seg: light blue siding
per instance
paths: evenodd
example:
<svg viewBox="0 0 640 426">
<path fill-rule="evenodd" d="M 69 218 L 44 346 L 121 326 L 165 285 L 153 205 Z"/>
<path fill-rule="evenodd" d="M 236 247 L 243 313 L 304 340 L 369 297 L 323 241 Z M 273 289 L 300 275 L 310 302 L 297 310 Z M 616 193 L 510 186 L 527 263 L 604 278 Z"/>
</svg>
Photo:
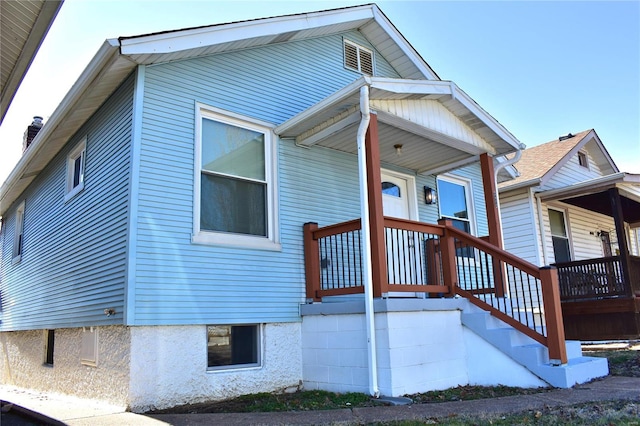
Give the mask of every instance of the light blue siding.
<svg viewBox="0 0 640 426">
<path fill-rule="evenodd" d="M 64 147 L 19 199 L 16 205 L 25 199 L 24 233 L 24 249 L 21 261 L 14 265 L 11 260 L 15 222 L 15 205 L 8 211 L 2 243 L 2 276 L 0 280 L 2 303 L 1 330 L 14 330 L 73 327 L 122 323 L 124 300 L 123 288 L 125 272 L 127 197 L 130 140 L 132 79 L 128 79 Z M 66 156 L 86 136 L 85 189 L 65 203 Z M 117 314 L 108 318 L 104 313 L 105 308 L 114 308 Z"/>
<path fill-rule="evenodd" d="M 192 244 L 193 212 L 195 105 L 198 102 L 276 125 L 309 107 L 358 78 L 360 74 L 343 68 L 342 34 L 147 67 L 145 72 L 144 106 L 141 140 L 135 284 L 131 324 L 249 323 L 254 322 L 299 321 L 298 304 L 304 301 L 304 254 L 302 250 L 302 225 L 308 221 L 317 221 L 321 226 L 359 217 L 357 159 L 353 156 L 317 147 L 313 149 L 298 148 L 290 141 L 277 141 L 279 198 L 279 227 L 282 250 L 277 252 Z M 377 73 L 389 77 L 398 76 L 377 54 Z M 345 34 L 351 40 L 370 46 L 357 31 Z"/>
</svg>

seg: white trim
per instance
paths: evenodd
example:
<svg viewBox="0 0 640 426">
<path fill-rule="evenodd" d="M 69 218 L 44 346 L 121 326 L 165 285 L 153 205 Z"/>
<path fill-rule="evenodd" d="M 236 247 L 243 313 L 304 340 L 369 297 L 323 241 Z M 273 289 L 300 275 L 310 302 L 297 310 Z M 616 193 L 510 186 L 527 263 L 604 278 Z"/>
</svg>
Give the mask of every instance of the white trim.
<svg viewBox="0 0 640 426">
<path fill-rule="evenodd" d="M 135 322 L 135 307 L 137 248 L 137 235 L 138 225 L 140 170 L 142 135 L 142 124 L 145 80 L 146 76 L 146 67 L 142 65 L 138 67 L 133 90 L 132 121 L 131 154 L 128 195 L 130 212 L 128 218 L 125 288 L 125 294 L 123 320 L 124 324 L 132 326 Z"/>
<path fill-rule="evenodd" d="M 75 146 L 67 156 L 66 163 L 66 184 L 64 201 L 67 202 L 72 198 L 83 190 L 85 185 L 86 157 L 86 150 L 87 136 L 84 136 L 80 142 Z M 75 186 L 73 186 L 73 182 L 75 174 L 75 163 L 78 158 L 80 158 L 80 164 L 79 183 Z"/>
<path fill-rule="evenodd" d="M 22 254 L 24 251 L 24 223 L 25 205 L 25 201 L 23 200 L 16 209 L 15 217 L 16 217 L 15 225 L 14 230 L 14 237 L 12 255 L 12 264 L 15 264 L 21 261 Z"/>
<path fill-rule="evenodd" d="M 191 242 L 195 244 L 231 246 L 253 249 L 278 251 L 282 248 L 279 239 L 279 218 L 277 200 L 277 168 L 276 137 L 272 130 L 273 126 L 269 123 L 224 110 L 201 103 L 195 102 L 195 109 L 194 173 L 193 216 L 193 230 Z M 265 181 L 267 188 L 267 206 L 266 210 L 267 220 L 267 236 L 260 236 L 210 231 L 201 231 L 200 226 L 200 206 L 201 179 L 202 121 L 203 117 L 227 124 L 262 133 L 264 137 L 265 161 Z"/>
</svg>

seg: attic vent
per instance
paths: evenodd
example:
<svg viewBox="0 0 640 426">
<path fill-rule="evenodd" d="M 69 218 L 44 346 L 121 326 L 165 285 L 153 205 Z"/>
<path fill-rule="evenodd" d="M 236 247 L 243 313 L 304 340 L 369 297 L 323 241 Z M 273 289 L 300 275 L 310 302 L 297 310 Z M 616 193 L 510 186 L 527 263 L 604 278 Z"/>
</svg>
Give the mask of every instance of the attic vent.
<svg viewBox="0 0 640 426">
<path fill-rule="evenodd" d="M 560 136 L 559 138 L 559 141 L 563 141 L 574 137 L 576 135 L 574 135 L 570 133 L 564 136 Z"/>
<path fill-rule="evenodd" d="M 368 75 L 373 75 L 373 52 L 350 41 L 344 40 L 344 63 L 346 68 L 352 69 Z"/>
</svg>

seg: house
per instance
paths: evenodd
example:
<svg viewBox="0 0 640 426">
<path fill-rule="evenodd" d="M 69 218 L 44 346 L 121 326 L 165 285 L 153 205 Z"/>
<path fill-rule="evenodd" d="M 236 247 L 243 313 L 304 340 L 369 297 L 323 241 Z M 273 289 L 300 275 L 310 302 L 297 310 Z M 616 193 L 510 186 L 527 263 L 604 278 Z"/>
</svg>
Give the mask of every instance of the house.
<svg viewBox="0 0 640 426">
<path fill-rule="evenodd" d="M 639 237 L 640 217 L 640 175 L 620 172 L 595 131 L 590 129 L 524 150 L 515 166 L 521 174 L 518 178 L 499 184 L 500 200 L 506 250 L 537 265 L 553 264 L 558 268 L 565 332 L 568 338 L 586 340 L 608 340 L 640 337 L 640 242 Z"/>
<path fill-rule="evenodd" d="M 0 35 L 0 64 L 2 64 L 2 72 L 0 72 L 0 124 L 1 124 L 10 105 L 39 48 L 63 3 L 63 0 L 38 0 L 27 2 L 0 2 L 0 25 L 3 30 Z"/>
<path fill-rule="evenodd" d="M 2 383 L 81 395 L 125 405 L 136 411 L 248 394 L 298 388 L 364 392 L 391 396 L 470 383 L 565 387 L 607 374 L 606 360 L 582 358 L 579 343 L 564 341 L 555 271 L 528 263 L 502 250 L 495 187 L 496 175 L 506 177 L 506 162 L 494 168 L 494 159 L 518 151 L 521 143 L 453 82 L 441 80 L 374 4 L 107 40 L 31 144 L 0 190 L 2 222 L 1 335 L 4 356 L 0 358 Z M 505 275 L 516 271 L 545 302 L 534 307 L 505 293 L 523 286 Z"/>
</svg>

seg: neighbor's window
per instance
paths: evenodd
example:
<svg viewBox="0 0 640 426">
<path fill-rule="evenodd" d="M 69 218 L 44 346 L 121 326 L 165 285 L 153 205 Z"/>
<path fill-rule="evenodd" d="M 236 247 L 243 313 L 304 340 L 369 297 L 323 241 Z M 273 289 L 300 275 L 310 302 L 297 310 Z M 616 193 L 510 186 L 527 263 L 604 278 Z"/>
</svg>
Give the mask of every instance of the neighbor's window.
<svg viewBox="0 0 640 426">
<path fill-rule="evenodd" d="M 571 262 L 570 243 L 567 231 L 566 221 L 564 212 L 560 210 L 548 209 L 553 248 L 556 263 Z"/>
<path fill-rule="evenodd" d="M 71 198 L 78 193 L 83 190 L 84 186 L 85 155 L 86 149 L 86 137 L 71 151 L 67 158 L 66 183 L 65 201 Z"/>
<path fill-rule="evenodd" d="M 201 107 L 198 111 L 197 169 L 194 220 L 194 242 L 205 243 L 218 243 L 270 249 L 275 249 L 276 237 L 276 217 L 274 195 L 272 136 L 269 128 L 249 121 Z"/>
<path fill-rule="evenodd" d="M 54 362 L 54 347 L 55 337 L 54 330 L 50 329 L 45 331 L 45 356 L 44 363 L 47 365 L 53 366 Z"/>
<path fill-rule="evenodd" d="M 368 49 L 350 41 L 344 39 L 344 63 L 345 67 L 371 76 L 373 75 L 373 52 Z"/>
<path fill-rule="evenodd" d="M 458 178 L 448 177 L 442 177 L 437 178 L 438 192 L 438 201 L 441 218 L 451 219 L 453 226 L 467 233 L 471 234 L 475 233 L 475 225 L 473 222 L 473 215 L 471 195 L 471 185 L 470 181 Z M 457 248 L 456 252 L 458 256 L 473 257 L 473 249 L 470 247 Z"/>
<path fill-rule="evenodd" d="M 577 155 L 578 155 L 578 162 L 580 166 L 587 168 L 589 168 L 588 157 L 586 153 L 581 151 L 579 151 Z"/>
<path fill-rule="evenodd" d="M 215 369 L 247 367 L 254 367 L 260 365 L 260 352 L 259 348 L 260 334 L 260 330 L 258 325 L 211 325 L 207 327 L 207 357 L 208 361 L 207 365 L 209 369 Z"/>
<path fill-rule="evenodd" d="M 20 262 L 23 251 L 24 245 L 24 221 L 25 203 L 24 201 L 16 208 L 16 217 L 13 250 L 12 263 Z"/>
</svg>

